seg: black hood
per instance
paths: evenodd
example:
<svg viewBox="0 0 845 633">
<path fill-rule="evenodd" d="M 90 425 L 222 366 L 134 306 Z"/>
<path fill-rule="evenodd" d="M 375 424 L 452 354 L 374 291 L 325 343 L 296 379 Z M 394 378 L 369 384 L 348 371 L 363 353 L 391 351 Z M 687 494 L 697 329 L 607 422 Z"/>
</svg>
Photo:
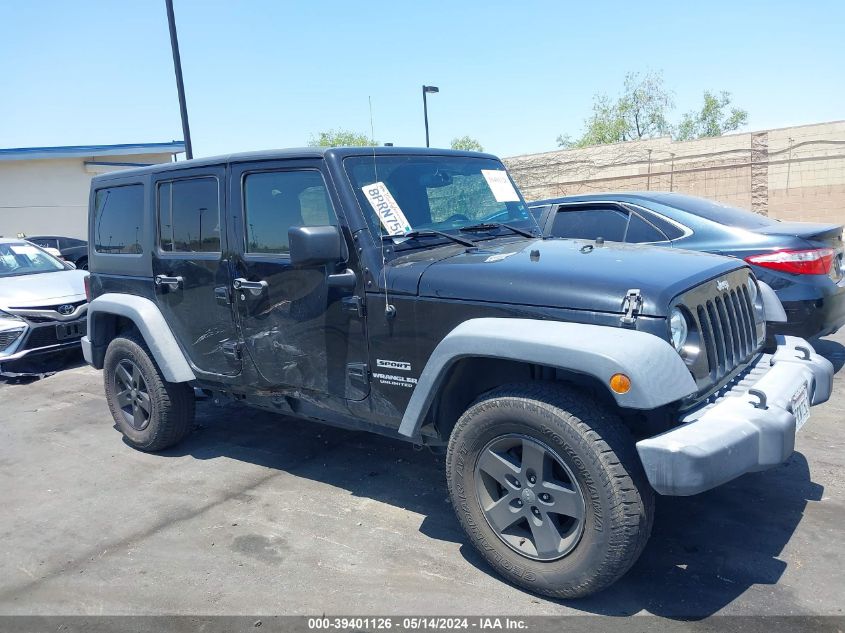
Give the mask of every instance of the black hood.
<svg viewBox="0 0 845 633">
<path fill-rule="evenodd" d="M 623 299 L 629 289 L 640 289 L 644 302 L 640 314 L 652 316 L 666 316 L 670 301 L 685 290 L 743 266 L 743 262 L 725 257 L 664 247 L 607 243 L 601 246 L 590 240 L 539 239 L 483 241 L 476 250 L 452 245 L 412 253 L 393 260 L 388 266 L 388 280 L 392 291 L 439 298 L 608 312 L 621 312 Z"/>
</svg>

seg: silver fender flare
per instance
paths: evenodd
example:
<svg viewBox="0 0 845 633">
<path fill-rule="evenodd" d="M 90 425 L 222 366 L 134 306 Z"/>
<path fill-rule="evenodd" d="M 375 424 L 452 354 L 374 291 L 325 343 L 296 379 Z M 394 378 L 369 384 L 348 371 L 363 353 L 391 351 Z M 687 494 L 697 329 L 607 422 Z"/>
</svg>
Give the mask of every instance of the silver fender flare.
<svg viewBox="0 0 845 633">
<path fill-rule="evenodd" d="M 157 305 L 149 299 L 133 295 L 113 293 L 106 293 L 93 300 L 88 306 L 88 335 L 83 341 L 83 349 L 87 348 L 86 360 L 90 362 L 90 348 L 92 344 L 101 344 L 96 339 L 94 324 L 96 315 L 104 313 L 124 317 L 130 320 L 135 324 L 167 381 L 175 383 L 194 381 L 196 377 L 178 344 L 176 339 Z"/>
<path fill-rule="evenodd" d="M 615 373 L 625 373 L 631 380 L 631 390 L 624 394 L 611 393 L 620 407 L 648 410 L 676 401 L 696 392 L 696 385 L 686 365 L 669 343 L 651 334 L 633 330 L 596 325 L 525 319 L 497 318 L 479 318 L 466 321 L 455 328 L 438 344 L 422 371 L 402 419 L 398 433 L 407 437 L 418 437 L 422 423 L 451 366 L 460 359 L 470 357 L 498 358 L 540 364 L 589 375 L 606 385 Z"/>
</svg>

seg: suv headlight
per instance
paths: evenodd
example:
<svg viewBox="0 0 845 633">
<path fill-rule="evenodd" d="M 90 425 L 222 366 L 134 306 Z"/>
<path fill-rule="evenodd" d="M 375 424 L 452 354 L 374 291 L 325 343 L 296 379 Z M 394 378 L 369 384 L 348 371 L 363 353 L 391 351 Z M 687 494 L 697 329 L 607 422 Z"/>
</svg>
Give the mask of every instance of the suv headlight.
<svg viewBox="0 0 845 633">
<path fill-rule="evenodd" d="M 670 314 L 669 322 L 671 341 L 674 348 L 679 351 L 683 348 L 687 340 L 689 330 L 686 318 L 680 309 L 674 307 Z"/>
</svg>

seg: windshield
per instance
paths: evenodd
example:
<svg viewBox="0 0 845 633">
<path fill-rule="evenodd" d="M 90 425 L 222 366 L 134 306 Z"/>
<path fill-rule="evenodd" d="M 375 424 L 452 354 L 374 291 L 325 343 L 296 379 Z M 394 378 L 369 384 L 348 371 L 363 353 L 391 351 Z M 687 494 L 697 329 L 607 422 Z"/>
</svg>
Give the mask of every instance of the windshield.
<svg viewBox="0 0 845 633">
<path fill-rule="evenodd" d="M 0 277 L 9 277 L 14 276 L 66 270 L 66 266 L 61 262 L 36 246 L 23 242 L 17 243 L 0 243 Z"/>
<path fill-rule="evenodd" d="M 344 160 L 344 166 L 372 231 L 377 236 L 400 236 L 413 232 L 437 231 L 457 234 L 464 228 L 479 224 L 499 223 L 526 230 L 537 229 L 537 225 L 501 163 L 493 159 L 458 156 L 381 156 L 350 157 Z M 503 226 L 489 226 L 489 233 L 512 232 Z M 473 240 L 493 236 L 482 232 L 470 235 Z"/>
</svg>

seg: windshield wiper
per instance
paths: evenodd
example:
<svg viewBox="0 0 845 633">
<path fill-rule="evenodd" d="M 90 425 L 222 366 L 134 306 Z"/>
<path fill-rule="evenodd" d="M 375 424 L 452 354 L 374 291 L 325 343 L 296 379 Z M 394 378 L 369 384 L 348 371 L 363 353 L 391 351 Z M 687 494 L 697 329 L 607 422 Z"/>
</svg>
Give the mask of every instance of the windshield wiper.
<svg viewBox="0 0 845 633">
<path fill-rule="evenodd" d="M 498 228 L 505 228 L 525 237 L 536 237 L 538 236 L 529 230 L 516 227 L 509 224 L 497 222 L 485 222 L 459 228 L 458 230 L 464 232 L 478 232 L 487 231 Z"/>
<path fill-rule="evenodd" d="M 434 236 L 444 237 L 452 241 L 468 247 L 475 247 L 476 243 L 470 240 L 445 232 L 432 229 L 427 229 L 423 230 L 415 230 L 399 235 L 383 235 L 382 240 L 405 239 L 413 239 L 423 237 L 436 237 Z"/>
</svg>

